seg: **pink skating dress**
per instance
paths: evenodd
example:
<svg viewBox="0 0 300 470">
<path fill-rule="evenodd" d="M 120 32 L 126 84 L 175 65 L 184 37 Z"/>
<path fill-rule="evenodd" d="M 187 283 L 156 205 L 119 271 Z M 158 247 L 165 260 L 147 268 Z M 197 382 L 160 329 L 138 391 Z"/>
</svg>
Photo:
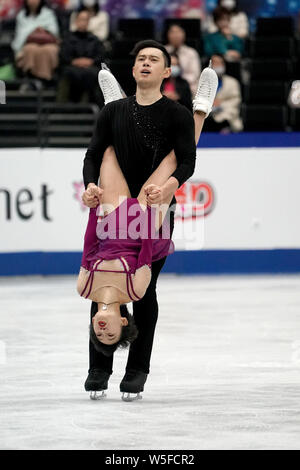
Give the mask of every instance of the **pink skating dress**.
<svg viewBox="0 0 300 470">
<path fill-rule="evenodd" d="M 140 300 L 144 295 L 151 280 L 151 269 L 152 263 L 174 252 L 174 244 L 170 237 L 170 227 L 166 216 L 159 231 L 155 231 L 155 207 L 149 207 L 144 211 L 136 198 L 127 198 L 112 212 L 100 219 L 97 214 L 98 208 L 90 209 L 89 218 L 84 239 L 84 246 L 77 286 L 77 290 L 80 295 L 96 302 L 103 300 L 99 295 L 99 291 L 102 287 L 109 286 L 116 287 L 119 291 L 119 297 L 121 304 Z"/>
</svg>

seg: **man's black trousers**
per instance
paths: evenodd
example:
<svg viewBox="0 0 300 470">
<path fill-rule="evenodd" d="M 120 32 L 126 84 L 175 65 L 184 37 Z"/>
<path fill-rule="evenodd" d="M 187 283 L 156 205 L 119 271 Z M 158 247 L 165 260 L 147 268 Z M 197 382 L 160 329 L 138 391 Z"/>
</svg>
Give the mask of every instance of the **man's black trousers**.
<svg viewBox="0 0 300 470">
<path fill-rule="evenodd" d="M 137 302 L 133 302 L 133 314 L 135 322 L 139 332 L 138 337 L 130 346 L 126 370 L 133 369 L 149 373 L 150 367 L 150 361 L 156 324 L 158 316 L 158 305 L 156 291 L 156 286 L 158 277 L 167 257 L 152 263 L 152 274 L 151 281 L 143 298 Z M 90 340 L 89 347 L 90 361 L 89 366 L 89 370 L 96 368 L 100 368 L 112 375 L 113 369 L 113 355 L 108 357 L 97 351 Z M 98 304 L 92 301 L 91 312 L 91 318 L 95 315 L 98 310 Z M 170 212 L 170 220 L 171 236 L 174 229 L 174 211 Z"/>
</svg>

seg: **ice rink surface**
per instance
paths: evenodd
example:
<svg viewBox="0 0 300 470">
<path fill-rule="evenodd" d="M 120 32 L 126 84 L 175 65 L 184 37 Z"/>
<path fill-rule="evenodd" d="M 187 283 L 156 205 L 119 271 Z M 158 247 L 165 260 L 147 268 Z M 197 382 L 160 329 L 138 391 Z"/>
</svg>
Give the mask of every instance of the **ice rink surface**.
<svg viewBox="0 0 300 470">
<path fill-rule="evenodd" d="M 161 275 L 158 284 L 160 310 L 152 356 L 151 371 L 141 400 L 129 404 L 120 400 L 119 384 L 123 376 L 127 357 L 127 351 L 117 351 L 106 399 L 102 401 L 91 401 L 83 388 L 88 366 L 88 340 L 89 302 L 76 295 L 76 277 L 0 278 L 1 335 L 0 340 L 0 423 L 0 449 L 179 449 L 300 449 L 300 276 L 179 276 Z"/>
</svg>

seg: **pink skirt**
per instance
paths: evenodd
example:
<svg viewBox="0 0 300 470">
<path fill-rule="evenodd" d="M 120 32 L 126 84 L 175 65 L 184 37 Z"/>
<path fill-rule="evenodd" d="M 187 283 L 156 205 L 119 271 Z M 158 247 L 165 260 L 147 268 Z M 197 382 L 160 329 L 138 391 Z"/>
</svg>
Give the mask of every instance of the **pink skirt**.
<svg viewBox="0 0 300 470">
<path fill-rule="evenodd" d="M 159 231 L 155 231 L 155 208 L 149 207 L 144 212 L 140 206 L 137 198 L 127 198 L 113 211 L 99 220 L 97 215 L 98 209 L 90 209 L 89 219 L 85 235 L 84 250 L 81 265 L 87 269 L 90 270 L 96 261 L 100 259 L 110 260 L 119 258 L 121 256 L 125 258 L 132 273 L 138 268 L 144 264 L 150 264 L 174 252 L 174 244 L 170 237 L 170 226 L 166 216 Z"/>
</svg>

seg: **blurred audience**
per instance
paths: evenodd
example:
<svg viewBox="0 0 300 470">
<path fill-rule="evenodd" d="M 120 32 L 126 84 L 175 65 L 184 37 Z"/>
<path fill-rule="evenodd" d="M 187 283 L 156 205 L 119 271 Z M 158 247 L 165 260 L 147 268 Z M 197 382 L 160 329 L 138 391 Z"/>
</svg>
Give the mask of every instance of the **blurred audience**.
<svg viewBox="0 0 300 470">
<path fill-rule="evenodd" d="M 213 13 L 215 22 L 217 26 L 218 30 L 217 32 L 208 34 L 204 37 L 204 54 L 209 57 L 215 54 L 222 54 L 227 62 L 239 62 L 244 51 L 244 40 L 231 33 L 229 25 L 230 21 L 230 14 L 221 7 L 215 9 Z"/>
<path fill-rule="evenodd" d="M 185 106 L 192 112 L 192 102 L 191 91 L 188 83 L 181 75 L 181 68 L 179 62 L 179 58 L 177 54 L 173 53 L 171 56 L 171 76 L 163 82 L 163 94 L 169 98 L 180 103 Z"/>
<path fill-rule="evenodd" d="M 179 62 L 182 73 L 182 77 L 188 82 L 193 96 L 197 92 L 198 80 L 200 75 L 201 69 L 201 65 L 200 58 L 198 52 L 194 48 L 190 47 L 185 44 L 186 39 L 186 35 L 185 31 L 181 26 L 176 24 L 172 24 L 169 28 L 167 32 L 167 38 L 168 44 L 165 46 L 169 53 L 176 53 L 179 59 Z"/>
<path fill-rule="evenodd" d="M 222 132 L 222 133 L 233 132 L 239 132 L 243 130 L 243 124 L 240 116 L 241 94 L 240 84 L 236 79 L 230 76 L 226 75 L 225 61 L 223 56 L 215 54 L 211 58 L 211 65 L 218 75 L 219 81 L 218 89 L 211 114 L 208 117 L 205 122 L 205 131 Z"/>
<path fill-rule="evenodd" d="M 61 74 L 61 79 L 59 83 L 57 98 L 57 102 L 66 102 L 70 101 L 74 102 L 85 101 L 95 102 L 101 107 L 103 104 L 103 99 L 99 88 L 97 79 L 103 52 L 102 44 L 98 38 L 88 31 L 88 27 L 90 15 L 88 10 L 80 10 L 76 16 L 76 31 L 68 34 L 64 39 L 61 46 L 60 57 L 60 63 L 62 67 Z"/>
<path fill-rule="evenodd" d="M 218 0 L 218 7 L 220 7 L 227 11 L 230 16 L 230 21 L 229 25 L 231 34 L 235 35 L 243 39 L 247 38 L 249 35 L 249 23 L 247 15 L 245 12 L 239 10 L 239 2 L 235 0 Z M 205 32 L 212 33 L 216 32 L 218 29 L 216 24 L 213 18 L 213 15 L 209 15 L 203 23 L 203 29 Z"/>
<path fill-rule="evenodd" d="M 79 7 L 79 10 L 86 9 L 90 12 L 90 18 L 88 26 L 88 31 L 92 33 L 97 36 L 99 40 L 104 41 L 108 38 L 109 34 L 110 25 L 110 21 L 109 16 L 107 12 L 100 9 L 98 0 L 81 0 Z M 72 12 L 70 19 L 70 29 L 72 32 L 76 32 L 76 12 Z"/>
<path fill-rule="evenodd" d="M 58 65 L 58 57 L 59 49 L 58 42 L 59 30 L 57 20 L 53 11 L 47 7 L 44 0 L 24 0 L 24 6 L 17 15 L 15 35 L 12 45 L 15 55 L 16 65 L 26 74 L 49 82 L 53 77 L 54 71 Z"/>
</svg>

